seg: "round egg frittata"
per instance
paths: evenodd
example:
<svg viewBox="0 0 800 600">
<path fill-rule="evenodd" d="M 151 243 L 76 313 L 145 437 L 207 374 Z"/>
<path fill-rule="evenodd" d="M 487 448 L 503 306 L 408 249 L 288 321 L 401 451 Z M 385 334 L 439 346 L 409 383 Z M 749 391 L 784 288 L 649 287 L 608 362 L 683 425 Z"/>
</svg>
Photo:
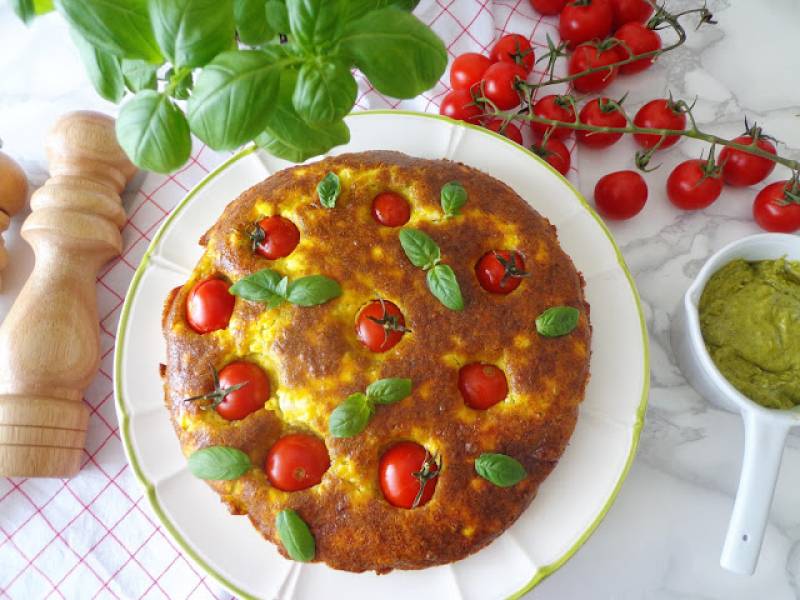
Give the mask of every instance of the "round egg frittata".
<svg viewBox="0 0 800 600">
<path fill-rule="evenodd" d="M 555 228 L 505 184 L 473 168 L 445 160 L 424 160 L 389 151 L 343 155 L 281 171 L 239 195 L 200 241 L 206 249 L 190 278 L 167 298 L 163 322 L 168 364 L 163 365 L 166 405 L 192 472 L 208 481 L 234 514 L 246 514 L 261 534 L 294 560 L 315 560 L 346 571 L 418 569 L 459 560 L 487 545 L 519 518 L 564 451 L 572 433 L 589 375 L 591 325 L 581 276 L 558 242 Z"/>
</svg>

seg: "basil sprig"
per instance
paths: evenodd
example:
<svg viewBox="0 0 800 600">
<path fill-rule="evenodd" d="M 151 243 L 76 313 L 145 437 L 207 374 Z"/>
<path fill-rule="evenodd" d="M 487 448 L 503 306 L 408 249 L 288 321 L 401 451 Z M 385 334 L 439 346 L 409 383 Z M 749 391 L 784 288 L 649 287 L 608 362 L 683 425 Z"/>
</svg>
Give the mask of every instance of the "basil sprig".
<svg viewBox="0 0 800 600">
<path fill-rule="evenodd" d="M 340 180 L 337 174 L 330 172 L 317 184 L 317 191 L 320 202 L 325 208 L 334 208 L 341 190 Z"/>
<path fill-rule="evenodd" d="M 190 471 L 195 477 L 206 480 L 231 480 L 239 478 L 252 468 L 252 463 L 248 455 L 239 449 L 225 446 L 210 446 L 196 451 L 190 456 L 187 462 Z"/>
<path fill-rule="evenodd" d="M 342 291 L 338 282 L 325 276 L 316 274 L 302 277 L 292 282 L 285 276 L 272 269 L 263 269 L 239 280 L 230 287 L 230 293 L 246 300 L 265 304 L 270 308 L 275 308 L 286 301 L 299 306 L 306 307 L 322 304 L 341 295 Z"/>
<path fill-rule="evenodd" d="M 459 311 L 464 309 L 463 297 L 455 274 L 451 267 L 441 263 L 441 251 L 437 244 L 425 233 L 419 230 L 404 227 L 399 233 L 400 242 L 405 254 L 413 265 L 427 271 L 426 279 L 429 290 L 443 305 L 452 310 Z"/>
<path fill-rule="evenodd" d="M 539 334 L 546 337 L 557 337 L 569 334 L 576 328 L 579 320 L 580 313 L 576 308 L 569 306 L 557 306 L 546 309 L 538 316 L 535 322 L 536 328 Z"/>
<path fill-rule="evenodd" d="M 293 509 L 285 509 L 278 513 L 275 524 L 278 535 L 283 546 L 291 558 L 297 561 L 306 562 L 313 560 L 316 551 L 314 538 L 307 525 L 303 520 Z"/>
<path fill-rule="evenodd" d="M 387 405 L 397 402 L 409 396 L 412 390 L 412 380 L 402 378 L 386 378 L 374 382 L 368 386 L 365 393 L 358 392 L 351 395 L 331 412 L 329 419 L 329 430 L 332 436 L 341 438 L 352 437 L 360 433 L 365 429 L 375 410 L 375 404 Z"/>
<path fill-rule="evenodd" d="M 513 458 L 504 454 L 496 453 L 482 453 L 475 461 L 475 470 L 479 476 L 487 480 L 496 486 L 505 488 L 515 485 L 524 479 L 528 475 L 523 465 Z"/>
<path fill-rule="evenodd" d="M 446 217 L 452 217 L 460 214 L 460 209 L 464 206 L 467 201 L 467 193 L 464 187 L 457 181 L 451 181 L 443 186 L 440 193 L 440 199 L 441 205 Z"/>
</svg>

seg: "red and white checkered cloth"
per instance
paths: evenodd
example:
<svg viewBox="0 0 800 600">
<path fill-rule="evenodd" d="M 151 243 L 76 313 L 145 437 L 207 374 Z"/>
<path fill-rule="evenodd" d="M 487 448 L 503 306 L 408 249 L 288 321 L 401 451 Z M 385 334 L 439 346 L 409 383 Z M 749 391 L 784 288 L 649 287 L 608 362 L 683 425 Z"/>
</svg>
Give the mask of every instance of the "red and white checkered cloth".
<svg viewBox="0 0 800 600">
<path fill-rule="evenodd" d="M 82 471 L 71 480 L 45 479 L 0 479 L 0 599 L 35 600 L 41 598 L 87 599 L 98 598 L 225 598 L 231 597 L 185 557 L 153 515 L 125 458 L 115 412 L 112 385 L 112 366 L 115 334 L 124 296 L 134 272 L 157 228 L 171 210 L 195 184 L 226 157 L 196 143 L 189 164 L 170 176 L 147 174 L 139 190 L 129 192 L 124 200 L 129 219 L 123 230 L 124 254 L 105 268 L 98 279 L 102 359 L 100 371 L 85 395 L 92 412 Z M 426 0 L 415 12 L 445 40 L 451 58 L 468 51 L 487 53 L 497 38 L 507 32 L 520 33 L 533 41 L 537 56 L 546 50 L 546 35 L 559 39 L 553 18 L 540 18 L 526 0 Z M 397 108 L 433 112 L 449 89 L 448 73 L 438 85 L 415 100 L 399 101 L 380 95 L 361 78 L 357 109 Z M 538 68 L 531 77 L 542 76 Z"/>
</svg>

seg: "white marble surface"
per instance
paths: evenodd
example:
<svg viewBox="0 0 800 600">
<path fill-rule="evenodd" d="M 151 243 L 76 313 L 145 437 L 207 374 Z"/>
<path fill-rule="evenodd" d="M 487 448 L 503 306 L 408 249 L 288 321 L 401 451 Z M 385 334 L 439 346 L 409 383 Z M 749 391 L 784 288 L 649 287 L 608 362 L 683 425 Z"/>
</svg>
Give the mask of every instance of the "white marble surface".
<svg viewBox="0 0 800 600">
<path fill-rule="evenodd" d="M 652 391 L 638 456 L 617 500 L 598 530 L 572 559 L 530 595 L 539 599 L 604 598 L 627 599 L 800 599 L 800 436 L 790 434 L 758 570 L 751 578 L 724 572 L 717 563 L 738 479 L 743 438 L 739 416 L 715 408 L 689 388 L 674 363 L 668 341 L 669 320 L 690 280 L 711 253 L 731 240 L 759 231 L 749 216 L 754 190 L 725 190 L 720 200 L 705 212 L 691 214 L 674 210 L 664 194 L 664 181 L 674 165 L 704 148 L 698 144 L 683 142 L 658 158 L 663 167 L 647 176 L 651 196 L 643 213 L 631 222 L 610 225 L 635 276 L 642 298 L 651 340 Z M 745 113 L 781 141 L 780 151 L 798 157 L 800 146 L 800 59 L 797 36 L 800 25 L 800 1 L 774 0 L 768 3 L 709 1 L 720 24 L 690 34 L 690 42 L 640 77 L 619 79 L 610 90 L 612 97 L 630 89 L 629 107 L 671 91 L 676 97 L 697 98 L 697 118 L 711 130 L 733 136 L 741 130 Z M 114 106 L 97 98 L 84 76 L 58 19 L 44 18 L 32 34 L 24 33 L 6 4 L 0 7 L 0 133 L 7 151 L 22 163 L 34 185 L 43 182 L 46 172 L 42 143 L 47 128 L 60 113 L 79 108 L 93 108 L 114 113 Z M 609 171 L 632 167 L 633 143 L 625 140 L 607 152 L 580 151 L 580 187 L 590 200 L 596 178 Z M 31 252 L 15 233 L 21 219 L 16 219 L 7 242 L 13 259 L 3 278 L 9 291 L 0 295 L 0 317 L 31 267 Z M 779 167 L 771 178 L 786 178 L 786 171 Z M 670 7 L 689 6 L 689 2 L 675 0 Z"/>
</svg>

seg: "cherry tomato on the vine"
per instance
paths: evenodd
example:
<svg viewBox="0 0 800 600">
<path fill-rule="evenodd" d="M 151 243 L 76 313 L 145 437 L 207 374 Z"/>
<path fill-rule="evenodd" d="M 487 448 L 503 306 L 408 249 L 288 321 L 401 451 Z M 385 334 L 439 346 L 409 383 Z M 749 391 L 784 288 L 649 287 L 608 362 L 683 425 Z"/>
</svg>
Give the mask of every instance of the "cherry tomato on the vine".
<svg viewBox="0 0 800 600">
<path fill-rule="evenodd" d="M 490 59 L 478 53 L 465 53 L 455 58 L 451 66 L 450 75 L 450 80 L 452 88 L 456 90 L 469 90 L 475 85 L 479 83 L 485 72 L 492 63 Z"/>
<path fill-rule="evenodd" d="M 792 233 L 800 229 L 800 185 L 791 181 L 780 181 L 768 185 L 756 195 L 753 207 L 754 218 L 759 226 L 767 231 L 774 232 Z"/>
<path fill-rule="evenodd" d="M 726 147 L 720 152 L 719 163 L 722 167 L 723 177 L 726 184 L 738 187 L 743 186 L 751 186 L 764 180 L 775 168 L 775 162 L 766 158 L 754 155 L 742 150 Z M 767 139 L 759 137 L 756 143 L 758 148 L 776 156 L 776 149 L 773 143 Z M 734 142 L 744 145 L 751 145 L 754 138 L 749 134 L 735 138 Z"/>
<path fill-rule="evenodd" d="M 631 22 L 645 23 L 653 12 L 652 6 L 645 0 L 610 0 L 613 16 L 614 26 L 619 27 L 624 24 Z"/>
<path fill-rule="evenodd" d="M 706 208 L 718 198 L 722 189 L 722 182 L 718 168 L 709 166 L 708 161 L 699 159 L 691 159 L 681 163 L 672 171 L 667 180 L 667 193 L 670 200 L 677 207 L 687 210 L 694 210 Z"/>
<path fill-rule="evenodd" d="M 227 328 L 234 307 L 235 297 L 229 291 L 230 284 L 220 278 L 212 276 L 197 282 L 192 288 L 187 296 L 185 308 L 187 321 L 194 331 L 202 334 L 217 330 Z"/>
<path fill-rule="evenodd" d="M 543 144 L 540 142 L 532 146 L 532 150 L 560 173 L 565 176 L 569 170 L 571 162 L 570 154 L 564 143 L 557 139 L 551 137 Z"/>
<path fill-rule="evenodd" d="M 439 110 L 440 114 L 456 120 L 464 121 L 476 124 L 480 123 L 484 110 L 476 104 L 471 94 L 468 90 L 453 90 L 447 94 L 441 102 Z"/>
<path fill-rule="evenodd" d="M 611 7 L 607 0 L 571 0 L 563 9 L 560 14 L 559 31 L 562 41 L 567 43 L 568 48 L 573 49 L 581 43 L 597 39 L 605 39 L 612 30 L 613 16 Z"/>
<path fill-rule="evenodd" d="M 414 442 L 404 441 L 395 444 L 382 455 L 379 466 L 379 482 L 384 496 L 389 503 L 398 508 L 411 509 L 425 504 L 432 498 L 438 479 L 439 466 L 434 457 L 422 446 Z"/>
<path fill-rule="evenodd" d="M 594 194 L 596 208 L 600 214 L 609 219 L 622 220 L 628 219 L 639 213 L 646 203 L 648 192 L 646 183 L 640 174 L 634 171 L 627 170 L 607 174 L 598 181 L 595 187 Z"/>
<path fill-rule="evenodd" d="M 568 65 L 568 71 L 571 76 L 587 70 L 603 67 L 607 68 L 573 79 L 572 84 L 575 90 L 582 93 L 596 92 L 605 88 L 613 82 L 617 74 L 617 67 L 607 67 L 621 59 L 618 46 L 612 44 L 588 42 L 579 45 L 574 51 L 570 57 Z"/>
<path fill-rule="evenodd" d="M 389 227 L 398 227 L 408 222 L 410 215 L 410 205 L 402 196 L 394 192 L 382 192 L 375 196 L 372 203 L 372 215 L 375 220 L 382 225 Z"/>
<path fill-rule="evenodd" d="M 265 467 L 266 474 L 272 486 L 284 491 L 296 491 L 308 488 L 318 484 L 330 466 L 330 458 L 324 442 L 314 435 L 296 433 L 287 435 L 279 439 L 270 449 L 267 456 Z"/>
<path fill-rule="evenodd" d="M 614 38 L 622 42 L 617 48 L 621 59 L 625 59 L 634 56 L 661 49 L 661 38 L 657 32 L 637 22 L 627 22 L 614 32 Z M 633 74 L 646 70 L 654 63 L 654 57 L 644 58 L 619 66 L 619 72 L 626 75 Z"/>
<path fill-rule="evenodd" d="M 555 15 L 559 14 L 566 4 L 568 0 L 530 0 L 531 4 L 536 11 L 543 15 Z"/>
<path fill-rule="evenodd" d="M 497 294 L 509 294 L 519 286 L 523 277 L 527 276 L 523 257 L 519 252 L 499 251 L 494 250 L 484 253 L 475 265 L 475 274 L 481 286 L 489 292 Z"/>
<path fill-rule="evenodd" d="M 509 34 L 500 38 L 490 52 L 490 58 L 492 62 L 507 62 L 515 64 L 523 68 L 526 75 L 532 71 L 535 60 L 534 52 L 528 39 L 518 34 Z"/>
<path fill-rule="evenodd" d="M 479 363 L 472 363 L 462 367 L 459 371 L 458 386 L 465 404 L 473 409 L 486 410 L 505 399 L 508 393 L 508 386 L 506 377 L 503 371 L 495 365 Z"/>
<path fill-rule="evenodd" d="M 575 111 L 569 96 L 548 95 L 537 100 L 533 107 L 533 113 L 537 116 L 548 119 L 565 122 L 574 122 L 576 118 Z M 531 122 L 530 125 L 533 133 L 541 139 L 551 126 L 543 123 Z M 567 128 L 560 127 L 556 127 L 551 134 L 551 138 L 562 139 L 568 136 L 571 130 Z"/>
<path fill-rule="evenodd" d="M 373 352 L 384 352 L 395 346 L 399 342 L 406 331 L 404 317 L 398 306 L 387 300 L 373 300 L 363 307 L 357 316 L 355 325 L 358 340 Z"/>
<path fill-rule="evenodd" d="M 221 402 L 216 406 L 216 411 L 224 418 L 228 420 L 239 420 L 263 407 L 270 395 L 270 384 L 266 374 L 261 367 L 251 362 L 240 360 L 228 364 L 218 373 L 220 391 L 238 386 L 242 386 L 225 395 Z"/>
<path fill-rule="evenodd" d="M 502 119 L 493 119 L 485 125 L 486 128 L 501 134 L 520 145 L 524 144 L 521 132 L 518 126 L 510 122 L 506 122 Z"/>
<path fill-rule="evenodd" d="M 250 235 L 255 249 L 260 255 L 270 260 L 274 260 L 288 256 L 298 245 L 300 238 L 300 232 L 292 221 L 277 214 L 258 221 Z"/>
<path fill-rule="evenodd" d="M 678 110 L 669 99 L 655 99 L 642 106 L 634 117 L 634 124 L 641 128 L 683 130 L 686 126 L 686 114 Z M 661 136 L 654 134 L 647 134 L 635 133 L 634 138 L 639 145 L 647 149 L 654 147 L 661 140 Z M 662 150 L 672 146 L 680 140 L 678 135 L 665 136 L 658 148 Z"/>
<path fill-rule="evenodd" d="M 521 66 L 508 62 L 497 62 L 490 66 L 484 74 L 483 79 L 483 95 L 495 105 L 499 110 L 507 110 L 519 106 L 521 99 L 517 86 L 519 81 L 525 81 L 527 74 Z"/>
<path fill-rule="evenodd" d="M 627 119 L 620 105 L 611 101 L 607 98 L 595 98 L 584 105 L 579 114 L 580 121 L 585 124 L 600 127 L 606 127 L 621 128 L 627 126 Z M 603 148 L 613 145 L 622 137 L 622 133 L 592 132 L 593 131 L 576 130 L 576 136 L 578 141 L 591 148 Z"/>
</svg>

